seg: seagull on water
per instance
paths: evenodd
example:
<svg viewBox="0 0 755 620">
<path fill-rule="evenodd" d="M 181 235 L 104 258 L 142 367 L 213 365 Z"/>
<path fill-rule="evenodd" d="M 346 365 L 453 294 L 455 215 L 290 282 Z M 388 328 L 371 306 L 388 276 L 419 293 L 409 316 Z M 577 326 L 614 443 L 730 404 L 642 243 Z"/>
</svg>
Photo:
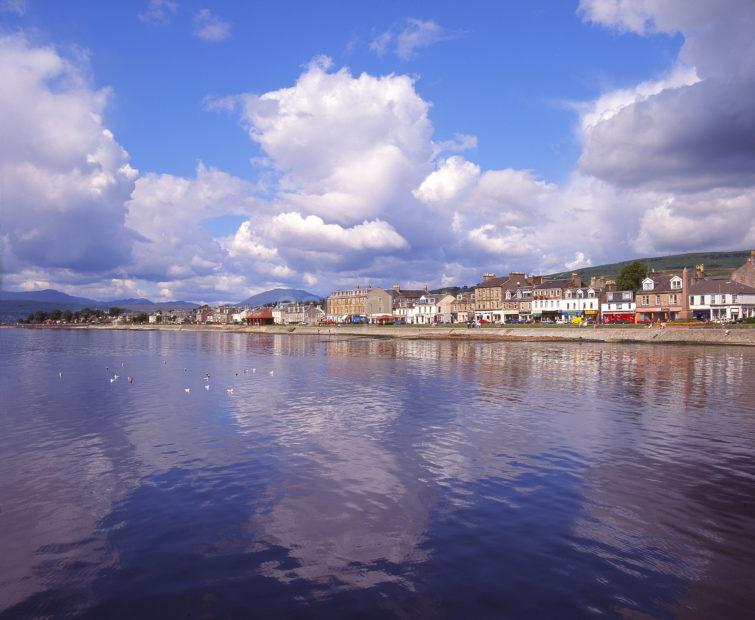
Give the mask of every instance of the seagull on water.
<svg viewBox="0 0 755 620">
<path fill-rule="evenodd" d="M 253 374 L 257 373 L 256 372 L 256 368 L 253 368 L 252 371 Z"/>
<path fill-rule="evenodd" d="M 59 374 L 59 378 L 62 379 L 63 375 L 62 371 L 60 371 Z"/>
<path fill-rule="evenodd" d="M 205 386 L 204 384 L 204 388 L 207 392 L 208 390 L 209 392 L 210 386 L 206 384 Z"/>
<path fill-rule="evenodd" d="M 186 388 L 184 389 L 185 393 L 189 394 L 190 392 L 190 388 Z"/>
<path fill-rule="evenodd" d="M 274 375 L 274 371 L 272 369 L 270 372 L 269 370 L 269 375 L 272 376 Z"/>
<path fill-rule="evenodd" d="M 133 383 L 133 377 L 129 376 L 128 377 L 128 383 Z"/>
<path fill-rule="evenodd" d="M 234 389 L 232 388 L 227 388 L 226 390 L 227 394 L 232 394 L 234 393 Z"/>
<path fill-rule="evenodd" d="M 110 379 L 111 384 L 112 383 L 114 383 L 116 379 L 112 377 Z"/>
</svg>

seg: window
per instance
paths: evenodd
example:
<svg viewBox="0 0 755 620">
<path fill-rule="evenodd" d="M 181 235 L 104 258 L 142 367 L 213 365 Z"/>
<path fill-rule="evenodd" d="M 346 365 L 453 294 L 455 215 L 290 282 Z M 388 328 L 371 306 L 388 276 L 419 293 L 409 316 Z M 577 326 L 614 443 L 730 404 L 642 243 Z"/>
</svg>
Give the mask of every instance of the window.
<svg viewBox="0 0 755 620">
<path fill-rule="evenodd" d="M 732 303 L 737 303 L 737 296 L 736 294 L 732 294 Z"/>
<path fill-rule="evenodd" d="M 677 276 L 676 276 L 671 279 L 670 283 L 671 289 L 681 289 L 682 287 L 682 280 Z"/>
<path fill-rule="evenodd" d="M 625 300 L 631 300 L 632 298 L 632 293 L 628 291 L 622 293 L 622 298 Z"/>
<path fill-rule="evenodd" d="M 644 295 L 643 297 L 642 295 L 642 304 L 646 306 L 650 304 L 650 298 L 648 295 Z"/>
<path fill-rule="evenodd" d="M 678 302 L 678 295 L 674 294 L 671 294 L 670 297 L 670 303 L 675 304 L 679 303 Z"/>
<path fill-rule="evenodd" d="M 654 282 L 650 279 L 649 278 L 643 281 L 643 290 L 653 290 L 654 286 Z"/>
</svg>

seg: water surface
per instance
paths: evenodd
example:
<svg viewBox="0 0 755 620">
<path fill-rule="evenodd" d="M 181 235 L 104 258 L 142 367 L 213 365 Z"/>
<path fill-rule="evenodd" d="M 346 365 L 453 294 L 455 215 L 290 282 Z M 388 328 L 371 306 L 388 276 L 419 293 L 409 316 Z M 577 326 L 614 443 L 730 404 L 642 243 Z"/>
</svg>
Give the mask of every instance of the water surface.
<svg viewBox="0 0 755 620">
<path fill-rule="evenodd" d="M 425 341 L 189 332 L 0 329 L 0 618 L 76 615 L 96 617 L 264 617 L 745 618 L 755 606 L 755 350 L 743 347 Z"/>
</svg>

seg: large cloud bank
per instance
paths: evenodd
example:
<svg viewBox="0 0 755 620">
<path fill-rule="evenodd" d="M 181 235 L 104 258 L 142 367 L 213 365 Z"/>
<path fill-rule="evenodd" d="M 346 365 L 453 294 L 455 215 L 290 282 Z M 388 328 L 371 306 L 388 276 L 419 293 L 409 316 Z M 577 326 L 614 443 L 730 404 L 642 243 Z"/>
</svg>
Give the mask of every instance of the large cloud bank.
<svg viewBox="0 0 755 620">
<path fill-rule="evenodd" d="M 755 92 L 755 5 L 746 0 L 715 3 L 662 0 L 583 0 L 577 13 L 593 26 L 637 34 L 680 33 L 685 38 L 679 57 L 666 73 L 627 89 L 608 92 L 577 106 L 581 156 L 568 180 L 560 186 L 546 181 L 531 170 L 485 170 L 463 151 L 476 143 L 469 135 L 448 143 L 435 140 L 429 105 L 417 92 L 415 80 L 405 75 L 372 76 L 333 68 L 328 58 L 315 59 L 291 86 L 270 92 L 236 94 L 214 100 L 207 107 L 234 115 L 264 157 L 256 159 L 265 188 L 200 164 L 191 178 L 136 171 L 103 120 L 109 92 L 92 88 L 86 77 L 86 68 L 51 48 L 35 47 L 19 36 L 0 38 L 0 113 L 3 219 L 0 233 L 7 288 L 51 285 L 103 297 L 135 294 L 211 301 L 239 299 L 254 291 L 277 285 L 307 286 L 319 291 L 354 282 L 426 284 L 470 283 L 488 269 L 562 270 L 635 255 L 755 245 L 755 116 L 749 108 Z M 230 214 L 242 221 L 234 234 L 214 238 L 202 223 Z"/>
</svg>

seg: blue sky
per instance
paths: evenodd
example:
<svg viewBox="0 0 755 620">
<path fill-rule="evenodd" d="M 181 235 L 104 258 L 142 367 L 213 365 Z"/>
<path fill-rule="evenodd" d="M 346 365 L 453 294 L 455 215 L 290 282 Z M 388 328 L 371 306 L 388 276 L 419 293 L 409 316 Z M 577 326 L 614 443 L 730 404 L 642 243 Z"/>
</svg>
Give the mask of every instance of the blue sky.
<svg viewBox="0 0 755 620">
<path fill-rule="evenodd" d="M 70 2 L 2 0 L 0 35 L 10 42 L 2 51 L 15 77 L 26 71 L 20 56 L 43 48 L 71 65 L 60 76 L 37 75 L 35 89 L 11 91 L 11 95 L 82 95 L 84 101 L 106 88 L 107 102 L 90 104 L 134 170 L 101 206 L 72 197 L 81 219 L 68 222 L 98 236 L 86 209 L 97 209 L 112 238 L 106 248 L 52 253 L 39 257 L 10 217 L 5 245 L 6 285 L 28 288 L 47 283 L 70 291 L 118 295 L 129 292 L 207 300 L 232 298 L 273 285 L 302 285 L 322 291 L 358 278 L 383 283 L 392 278 L 434 284 L 473 283 L 479 270 L 521 268 L 528 271 L 553 270 L 650 253 L 744 246 L 753 242 L 748 149 L 732 145 L 730 153 L 745 152 L 731 167 L 744 170 L 733 177 L 718 165 L 677 162 L 662 176 L 652 159 L 681 146 L 686 131 L 693 148 L 707 86 L 716 81 L 748 93 L 751 70 L 734 71 L 718 49 L 726 39 L 740 55 L 749 51 L 746 30 L 752 22 L 751 4 L 733 0 L 712 8 L 708 2 L 620 2 L 613 0 L 530 2 L 258 2 Z M 275 119 L 255 111 L 255 96 L 291 88 L 300 102 L 359 90 L 351 102 L 379 115 L 355 121 L 353 129 L 329 117 L 311 116 L 312 129 L 333 122 L 329 136 L 312 134 L 296 153 L 297 135 L 280 133 L 290 125 L 282 113 Z M 397 103 L 388 93 L 403 75 L 412 83 L 397 96 L 412 107 L 411 118 L 392 119 L 384 146 L 406 155 L 391 162 L 368 154 L 385 153 L 379 137 L 355 140 L 362 128 Z M 375 188 L 337 180 L 364 173 L 366 164 L 349 171 L 347 163 L 364 155 L 381 180 L 402 190 L 371 201 Z M 711 237 L 680 238 L 671 221 L 678 215 L 686 231 L 695 228 L 703 201 L 733 211 L 710 223 Z M 689 111 L 688 123 L 665 143 L 661 130 L 641 136 L 674 107 Z M 158 196 L 165 209 L 187 214 L 180 233 L 170 223 L 148 224 Z M 178 265 L 152 251 L 169 237 L 185 254 Z M 302 83 L 320 71 L 325 78 L 317 91 L 307 92 Z M 360 76 L 394 77 L 372 87 L 358 82 Z M 734 134 L 752 127 L 734 111 Z M 467 135 L 466 148 L 437 146 Z M 737 218 L 745 223 L 737 237 L 727 225 Z M 572 214 L 567 225 L 555 219 L 555 212 Z M 635 126 L 639 114 L 657 115 Z M 285 248 L 286 239 L 297 239 L 297 247 Z M 337 256 L 323 248 L 335 242 Z M 323 168 L 312 168 L 324 153 Z M 706 35 L 700 24 L 714 24 Z M 21 202 L 4 207 L 21 211 Z M 307 136 L 311 127 L 296 125 Z"/>
</svg>

